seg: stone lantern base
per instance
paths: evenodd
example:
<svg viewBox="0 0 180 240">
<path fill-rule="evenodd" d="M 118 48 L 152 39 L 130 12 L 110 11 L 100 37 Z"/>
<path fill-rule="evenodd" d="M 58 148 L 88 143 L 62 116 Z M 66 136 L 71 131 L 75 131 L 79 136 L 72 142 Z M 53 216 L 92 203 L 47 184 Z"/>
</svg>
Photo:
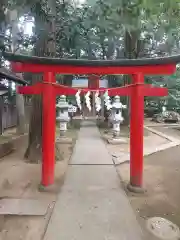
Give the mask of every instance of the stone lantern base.
<svg viewBox="0 0 180 240">
<path fill-rule="evenodd" d="M 113 124 L 112 135 L 113 133 L 113 139 L 119 139 L 120 137 L 120 122 L 115 122 L 111 123 Z"/>
<path fill-rule="evenodd" d="M 59 137 L 56 138 L 56 143 L 63 144 L 73 143 L 72 142 L 72 138 L 70 138 L 66 137 L 67 127 L 68 121 L 62 121 L 61 119 L 57 118 L 57 119 L 59 122 Z"/>
<path fill-rule="evenodd" d="M 64 137 L 67 130 L 67 122 L 63 121 L 61 122 L 60 120 L 60 136 Z"/>
</svg>

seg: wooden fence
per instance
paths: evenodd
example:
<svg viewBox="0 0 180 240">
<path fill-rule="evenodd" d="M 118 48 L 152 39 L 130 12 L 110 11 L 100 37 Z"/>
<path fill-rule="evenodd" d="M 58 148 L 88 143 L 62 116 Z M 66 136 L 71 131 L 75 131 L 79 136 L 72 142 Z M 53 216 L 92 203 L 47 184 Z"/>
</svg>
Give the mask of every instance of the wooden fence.
<svg viewBox="0 0 180 240">
<path fill-rule="evenodd" d="M 16 106 L 11 104 L 4 104 L 2 111 L 2 129 L 4 130 L 8 128 L 10 128 L 16 126 L 17 122 L 17 113 Z"/>
<path fill-rule="evenodd" d="M 7 130 L 5 129 L 11 128 L 17 126 L 17 110 L 16 105 L 12 104 L 5 103 L 3 104 L 2 115 L 2 131 Z M 29 120 L 29 116 L 31 111 L 30 112 L 31 108 L 31 105 L 27 104 L 26 103 L 25 108 L 26 122 L 30 121 Z"/>
</svg>

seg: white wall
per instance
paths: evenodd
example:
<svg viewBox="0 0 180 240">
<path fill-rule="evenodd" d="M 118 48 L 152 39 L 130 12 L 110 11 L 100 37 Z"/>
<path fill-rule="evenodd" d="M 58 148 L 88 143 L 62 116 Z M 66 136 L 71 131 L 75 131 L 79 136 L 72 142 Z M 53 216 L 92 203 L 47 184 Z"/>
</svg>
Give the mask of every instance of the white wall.
<svg viewBox="0 0 180 240">
<path fill-rule="evenodd" d="M 72 87 L 77 87 L 77 88 L 79 87 L 83 88 L 81 87 L 87 88 L 88 86 L 88 79 L 73 79 L 72 82 Z M 107 88 L 108 86 L 108 80 L 104 79 L 102 80 L 100 80 L 100 88 Z"/>
</svg>

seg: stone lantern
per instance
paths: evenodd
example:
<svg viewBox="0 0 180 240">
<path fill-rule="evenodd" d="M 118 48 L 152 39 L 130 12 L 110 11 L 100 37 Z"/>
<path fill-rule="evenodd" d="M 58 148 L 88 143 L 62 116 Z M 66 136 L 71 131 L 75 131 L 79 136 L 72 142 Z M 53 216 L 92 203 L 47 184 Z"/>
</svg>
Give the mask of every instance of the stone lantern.
<svg viewBox="0 0 180 240">
<path fill-rule="evenodd" d="M 113 126 L 113 137 L 116 138 L 120 137 L 120 124 L 123 122 L 124 118 L 122 116 L 122 109 L 127 107 L 125 106 L 127 105 L 123 105 L 120 101 L 120 97 L 115 95 L 114 100 L 111 107 L 111 111 L 110 120 Z"/>
<path fill-rule="evenodd" d="M 166 117 L 166 115 L 167 109 L 165 105 L 163 105 L 162 108 L 162 116 L 165 117 Z"/>
<path fill-rule="evenodd" d="M 65 133 L 67 129 L 67 123 L 69 122 L 70 118 L 68 112 L 69 105 L 67 101 L 66 100 L 66 96 L 62 95 L 59 100 L 57 105 L 56 106 L 58 110 L 58 114 L 57 118 L 56 118 L 59 123 L 60 129 L 60 136 L 65 136 Z"/>
</svg>

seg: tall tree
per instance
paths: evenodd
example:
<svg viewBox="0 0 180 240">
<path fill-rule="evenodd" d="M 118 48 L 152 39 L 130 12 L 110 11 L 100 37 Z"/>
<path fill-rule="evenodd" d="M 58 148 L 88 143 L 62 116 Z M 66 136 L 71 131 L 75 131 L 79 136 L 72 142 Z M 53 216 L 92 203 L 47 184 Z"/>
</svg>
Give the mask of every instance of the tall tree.
<svg viewBox="0 0 180 240">
<path fill-rule="evenodd" d="M 19 38 L 18 36 L 19 32 L 18 23 L 19 18 L 18 17 L 18 11 L 15 9 L 11 11 L 9 11 L 9 18 L 10 22 L 9 22 L 11 30 L 12 41 L 11 48 L 13 53 L 19 53 L 20 51 L 18 42 Z M 24 103 L 24 96 L 20 94 L 16 93 L 16 100 L 17 118 L 17 133 L 20 134 L 24 134 L 26 130 L 25 112 Z M 19 73 L 15 74 L 21 78 L 23 78 L 23 74 L 21 73 Z"/>
<path fill-rule="evenodd" d="M 36 162 L 40 160 L 42 149 L 42 100 L 41 96 L 37 95 L 33 95 L 35 96 L 32 96 L 32 105 L 31 116 L 29 126 L 29 138 L 28 145 L 27 149 L 25 153 L 25 158 L 26 158 L 31 162 Z M 35 22 L 35 32 L 36 40 L 34 48 L 34 53 L 33 55 L 41 57 L 47 56 L 48 54 L 48 34 L 50 29 L 48 29 L 47 12 L 46 13 L 47 8 L 44 9 L 41 3 L 42 2 L 37 2 L 31 7 L 31 11 L 33 15 Z M 43 77 L 42 74 L 34 74 L 32 78 L 32 83 L 41 82 Z"/>
<path fill-rule="evenodd" d="M 35 33 L 36 41 L 33 54 L 40 56 L 50 56 L 54 57 L 56 52 L 58 57 L 71 58 L 104 59 L 133 58 L 156 56 L 162 56 L 179 51 L 179 44 L 180 40 L 179 29 L 179 4 L 180 0 L 168 1 L 170 0 L 133 0 L 105 0 L 89 1 L 81 5 L 74 4 L 73 1 L 57 0 L 40 1 L 34 0 L 17 0 L 15 2 L 24 3 L 23 7 L 27 6 L 35 20 Z M 33 99 L 33 112 L 37 115 L 32 115 L 29 133 L 29 145 L 25 156 L 34 161 L 41 152 L 41 98 L 36 96 Z M 122 83 L 122 76 L 109 76 L 108 79 L 111 86 Z M 63 81 L 71 84 L 72 76 L 64 76 Z M 33 82 L 42 81 L 42 76 L 33 76 Z M 126 77 L 125 81 L 130 81 Z"/>
</svg>

